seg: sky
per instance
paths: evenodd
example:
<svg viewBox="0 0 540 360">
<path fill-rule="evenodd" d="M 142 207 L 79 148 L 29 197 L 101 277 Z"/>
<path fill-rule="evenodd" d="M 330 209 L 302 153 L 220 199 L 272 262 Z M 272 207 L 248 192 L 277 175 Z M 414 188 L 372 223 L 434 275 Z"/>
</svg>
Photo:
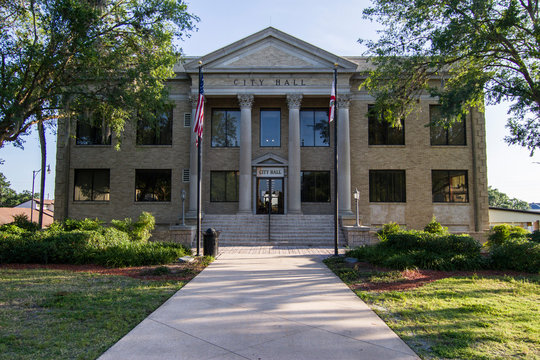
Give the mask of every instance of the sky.
<svg viewBox="0 0 540 360">
<path fill-rule="evenodd" d="M 330 2 L 318 0 L 253 0 L 249 1 L 231 0 L 199 0 L 187 2 L 189 11 L 199 17 L 198 30 L 177 43 L 185 55 L 194 56 L 204 55 L 259 31 L 269 26 L 273 27 L 339 56 L 354 56 L 364 55 L 365 47 L 358 43 L 358 38 L 376 40 L 379 25 L 362 18 L 362 9 L 370 6 L 370 0 L 335 0 Z M 530 202 L 540 202 L 540 148 L 534 157 L 529 157 L 529 150 L 516 146 L 509 146 L 503 141 L 508 132 L 505 128 L 508 104 L 500 104 L 495 106 L 486 106 L 486 115 L 488 184 L 510 196 Z M 8 144 L 0 149 L 0 158 L 5 161 L 0 170 L 6 177 L 15 191 L 32 190 L 32 171 L 40 169 L 40 154 L 36 131 L 27 138 L 23 151 Z M 55 135 L 49 131 L 47 135 L 47 162 L 51 167 L 51 175 L 47 175 L 45 197 L 54 198 L 54 177 L 56 146 Z M 39 187 L 39 176 L 36 176 L 35 188 Z"/>
</svg>

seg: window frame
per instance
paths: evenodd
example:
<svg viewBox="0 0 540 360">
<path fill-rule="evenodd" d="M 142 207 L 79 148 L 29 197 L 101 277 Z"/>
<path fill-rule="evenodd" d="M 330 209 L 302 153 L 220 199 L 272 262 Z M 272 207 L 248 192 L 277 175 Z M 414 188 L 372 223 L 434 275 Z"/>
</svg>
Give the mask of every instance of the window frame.
<svg viewBox="0 0 540 360">
<path fill-rule="evenodd" d="M 240 130 L 241 122 L 241 109 L 237 108 L 212 108 L 211 117 L 210 131 L 211 133 L 210 143 L 212 148 L 239 148 L 240 146 L 240 138 L 238 138 L 237 141 L 238 145 L 234 146 L 228 145 L 228 144 L 224 146 L 218 146 L 214 145 L 213 138 L 214 140 L 214 128 L 213 124 L 214 120 L 214 113 L 217 111 L 225 111 L 226 113 L 230 111 L 230 112 L 234 111 L 239 113 L 238 122 L 238 127 Z M 228 142 L 228 131 L 226 131 L 225 137 L 227 144 Z M 228 122 L 226 121 L 226 129 L 228 129 Z M 240 132 L 239 130 L 238 135 L 240 137 Z M 226 116 L 225 119 L 226 120 Z"/>
<path fill-rule="evenodd" d="M 152 126 L 150 130 L 153 134 L 153 143 L 143 143 L 139 140 L 142 139 L 141 128 L 145 119 L 139 115 L 137 118 L 136 129 L 136 133 L 135 140 L 136 146 L 172 146 L 173 142 L 173 134 L 174 112 L 173 106 L 169 106 L 163 111 L 156 115 L 156 117 L 164 114 L 162 113 L 167 113 L 168 120 L 167 125 L 168 123 L 167 129 L 170 136 L 170 142 L 166 143 L 160 143 L 162 131 L 162 127 L 158 127 L 158 121 Z"/>
<path fill-rule="evenodd" d="M 463 117 L 460 122 L 455 122 L 453 125 L 446 128 L 439 126 L 434 126 L 432 123 L 432 109 L 436 107 L 440 107 L 440 104 L 430 104 L 429 107 L 430 131 L 430 146 L 467 146 L 467 136 L 466 117 Z M 456 124 L 463 127 L 463 143 L 458 144 L 454 143 L 450 144 L 450 129 L 454 127 Z M 440 131 L 444 131 L 445 135 L 445 144 L 434 144 L 433 140 L 434 135 L 433 134 L 436 130 Z"/>
<path fill-rule="evenodd" d="M 239 170 L 211 170 L 210 173 L 210 202 L 215 203 L 235 203 L 239 201 Z M 213 175 L 219 173 L 224 174 L 225 180 L 225 200 L 216 200 L 213 196 L 213 188 L 215 179 Z M 236 200 L 228 200 L 227 197 L 227 178 L 228 180 L 227 173 L 234 173 L 236 181 Z"/>
<path fill-rule="evenodd" d="M 300 111 L 300 147 L 305 147 L 310 148 L 315 147 L 319 147 L 323 148 L 330 147 L 331 141 L 330 130 L 330 126 L 328 120 L 328 108 L 301 108 Z M 316 141 L 315 120 L 315 112 L 324 112 L 326 115 L 326 121 L 325 123 L 327 127 L 328 131 L 328 143 L 324 145 L 316 145 Z M 302 112 L 313 112 L 313 145 L 303 145 L 302 140 L 303 139 L 302 132 Z"/>
<path fill-rule="evenodd" d="M 92 111 L 88 110 L 79 115 L 76 120 L 75 141 L 75 145 L 80 146 L 111 146 L 112 142 L 112 133 L 109 128 L 105 123 L 103 118 L 98 111 Z M 81 125 L 87 126 L 91 133 L 91 142 L 82 142 L 80 133 L 81 131 Z M 96 125 L 96 117 L 99 117 L 101 120 L 101 124 Z M 104 140 L 103 132 L 107 132 L 108 134 Z M 97 138 L 100 141 L 96 141 Z"/>
<path fill-rule="evenodd" d="M 274 147 L 278 148 L 281 147 L 281 131 L 282 129 L 281 108 L 261 108 L 259 111 L 259 147 L 264 147 L 266 148 L 270 147 Z M 262 113 L 266 111 L 275 111 L 279 112 L 279 144 L 277 145 L 263 145 L 262 142 Z"/>
<path fill-rule="evenodd" d="M 432 169 L 431 173 L 432 191 L 432 202 L 435 203 L 449 204 L 450 203 L 461 204 L 465 204 L 470 202 L 469 191 L 468 170 L 441 169 L 440 169 Z M 436 193 L 434 191 L 434 173 L 442 173 L 447 172 L 447 181 L 448 193 L 444 194 L 445 198 L 447 195 L 450 201 L 439 200 L 435 200 Z M 460 194 L 452 193 L 451 180 L 451 173 L 458 173 L 453 176 L 465 176 L 465 194 L 466 198 L 465 201 L 458 201 L 452 200 Z"/>
<path fill-rule="evenodd" d="M 110 202 L 110 169 L 100 168 L 93 168 L 91 169 L 74 169 L 73 188 L 73 202 Z M 82 172 L 91 172 L 92 174 L 91 194 L 89 199 L 76 199 L 77 190 L 76 192 L 77 184 L 77 180 L 81 173 Z M 95 178 L 97 172 L 102 172 L 107 173 L 108 185 L 107 199 L 101 200 L 102 199 L 96 200 L 94 195 L 95 189 Z"/>
<path fill-rule="evenodd" d="M 406 203 L 407 201 L 406 171 L 401 169 L 369 169 L 369 203 Z M 376 197 L 374 193 L 376 189 L 374 176 L 380 176 L 383 174 L 401 174 L 403 187 L 400 192 L 400 200 L 393 199 L 375 200 Z M 396 193 L 395 188 L 392 192 L 394 196 Z M 391 193 L 390 191 L 387 191 L 387 195 Z M 378 197 L 381 198 L 380 194 Z"/>
<path fill-rule="evenodd" d="M 401 124 L 401 141 L 399 144 L 395 143 L 389 143 L 390 134 L 388 133 L 393 129 L 398 127 L 392 127 L 389 122 L 377 119 L 377 114 L 373 114 L 369 111 L 374 105 L 369 103 L 368 108 L 368 146 L 404 146 L 406 142 L 405 141 L 406 136 L 405 129 L 405 119 L 401 118 L 400 120 Z M 384 143 L 376 143 L 372 142 L 372 130 L 374 123 L 376 123 L 384 127 L 384 132 L 383 136 L 385 140 Z"/>
<path fill-rule="evenodd" d="M 302 170 L 300 173 L 301 182 L 300 180 L 301 203 L 319 203 L 326 204 L 331 203 L 332 199 L 332 189 L 331 184 L 332 180 L 331 171 L 327 170 Z M 318 187 L 317 184 L 317 176 L 315 179 L 315 187 L 314 185 L 315 197 L 314 195 L 315 200 L 306 200 L 304 194 L 304 185 L 303 187 L 304 179 L 304 173 L 313 173 L 326 174 L 328 177 L 328 200 L 318 200 L 316 195 L 316 191 Z"/>
<path fill-rule="evenodd" d="M 135 169 L 135 185 L 134 190 L 135 188 L 134 201 L 137 203 L 170 203 L 172 198 L 172 169 Z M 157 172 L 168 173 L 169 177 L 168 178 L 168 187 L 169 189 L 168 194 L 168 198 L 164 200 L 139 200 L 138 197 L 138 176 L 140 172 L 149 173 L 155 174 Z M 156 194 L 155 190 L 157 181 L 154 181 L 152 188 L 152 196 Z"/>
</svg>

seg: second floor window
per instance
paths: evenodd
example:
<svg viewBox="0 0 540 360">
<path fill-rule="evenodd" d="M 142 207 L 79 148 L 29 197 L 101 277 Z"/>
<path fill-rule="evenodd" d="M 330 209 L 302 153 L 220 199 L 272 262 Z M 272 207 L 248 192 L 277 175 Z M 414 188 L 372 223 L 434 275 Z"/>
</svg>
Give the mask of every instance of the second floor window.
<svg viewBox="0 0 540 360">
<path fill-rule="evenodd" d="M 430 139 L 431 145 L 466 145 L 466 124 L 464 119 L 460 122 L 454 122 L 451 126 L 445 127 L 441 125 L 435 125 L 436 122 L 440 120 L 441 116 L 440 105 L 430 105 Z"/>
<path fill-rule="evenodd" d="M 369 105 L 368 110 L 368 115 L 369 137 L 368 135 L 369 145 L 405 145 L 405 129 L 403 120 L 402 118 L 399 125 L 394 125 L 385 120 L 379 115 L 375 113 L 373 107 Z"/>
<path fill-rule="evenodd" d="M 260 110 L 260 147 L 280 147 L 280 138 L 281 126 L 280 110 Z"/>
<path fill-rule="evenodd" d="M 300 110 L 300 128 L 301 146 L 306 147 L 314 147 L 312 146 L 320 147 L 329 146 L 330 142 L 329 140 L 330 136 L 328 118 L 328 110 Z"/>
<path fill-rule="evenodd" d="M 109 126 L 107 126 L 104 116 L 98 111 L 88 111 L 78 117 L 76 129 L 76 145 L 111 145 L 111 132 Z"/>
<path fill-rule="evenodd" d="M 228 110 L 216 109 L 212 111 L 211 126 L 211 147 L 238 147 L 240 139 L 240 110 Z"/>
<path fill-rule="evenodd" d="M 137 125 L 137 136 L 136 141 L 137 145 L 172 145 L 172 133 L 173 113 L 172 108 L 156 114 L 152 117 L 139 117 Z"/>
</svg>

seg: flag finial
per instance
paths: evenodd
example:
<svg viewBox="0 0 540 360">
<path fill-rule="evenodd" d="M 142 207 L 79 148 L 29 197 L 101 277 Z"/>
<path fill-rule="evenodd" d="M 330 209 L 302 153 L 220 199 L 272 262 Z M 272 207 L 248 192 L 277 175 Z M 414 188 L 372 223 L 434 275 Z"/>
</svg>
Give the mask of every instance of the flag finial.
<svg viewBox="0 0 540 360">
<path fill-rule="evenodd" d="M 202 61 L 198 61 L 198 64 L 201 65 L 202 65 Z"/>
</svg>

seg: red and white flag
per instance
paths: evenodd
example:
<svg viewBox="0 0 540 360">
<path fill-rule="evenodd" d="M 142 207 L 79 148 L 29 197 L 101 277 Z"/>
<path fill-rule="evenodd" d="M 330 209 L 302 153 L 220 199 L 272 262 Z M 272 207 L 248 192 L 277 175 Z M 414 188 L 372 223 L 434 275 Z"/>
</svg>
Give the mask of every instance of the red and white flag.
<svg viewBox="0 0 540 360">
<path fill-rule="evenodd" d="M 334 78 L 332 85 L 330 101 L 329 118 L 329 122 L 331 122 L 334 120 L 335 106 L 336 97 L 335 90 L 335 80 Z"/>
<path fill-rule="evenodd" d="M 201 70 L 199 81 L 199 95 L 198 100 L 195 117 L 196 122 L 194 128 L 194 132 L 201 138 L 203 133 L 204 119 L 204 85 L 203 76 Z M 196 144 L 198 147 L 198 139 L 197 137 Z"/>
</svg>

